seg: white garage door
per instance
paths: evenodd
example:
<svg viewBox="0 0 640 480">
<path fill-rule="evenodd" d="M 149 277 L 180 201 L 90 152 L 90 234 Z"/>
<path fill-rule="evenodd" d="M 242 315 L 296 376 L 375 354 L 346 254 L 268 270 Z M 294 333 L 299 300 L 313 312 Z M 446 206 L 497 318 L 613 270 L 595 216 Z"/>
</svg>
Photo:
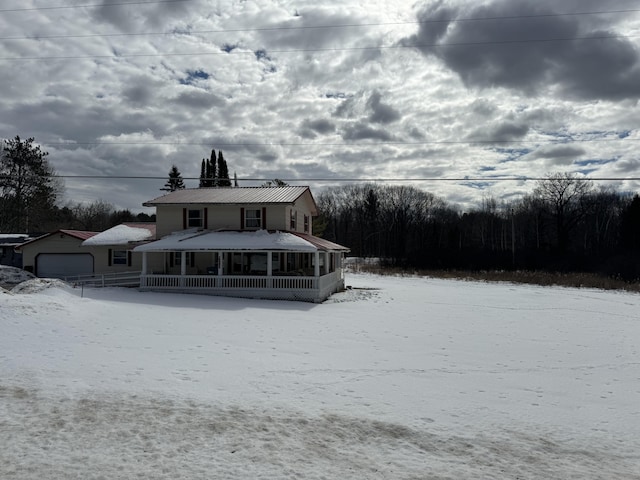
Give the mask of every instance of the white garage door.
<svg viewBox="0 0 640 480">
<path fill-rule="evenodd" d="M 80 253 L 76 254 L 39 254 L 37 258 L 37 269 L 36 276 L 43 278 L 60 278 L 64 277 L 89 274 L 93 274 L 93 255 L 85 253 Z"/>
</svg>

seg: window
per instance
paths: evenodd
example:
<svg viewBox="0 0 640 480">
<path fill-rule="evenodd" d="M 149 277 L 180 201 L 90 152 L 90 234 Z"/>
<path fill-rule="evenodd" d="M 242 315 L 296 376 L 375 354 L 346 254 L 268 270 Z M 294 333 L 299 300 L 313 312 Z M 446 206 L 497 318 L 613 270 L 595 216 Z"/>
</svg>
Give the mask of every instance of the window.
<svg viewBox="0 0 640 480">
<path fill-rule="evenodd" d="M 304 231 L 305 233 L 309 233 L 309 217 L 308 215 L 304 215 Z"/>
<path fill-rule="evenodd" d="M 203 219 L 202 210 L 196 209 L 189 209 L 188 212 L 188 217 L 187 226 L 190 228 L 199 228 L 203 226 Z"/>
<path fill-rule="evenodd" d="M 245 228 L 261 228 L 261 210 L 246 210 L 245 217 Z"/>
<path fill-rule="evenodd" d="M 191 255 L 187 252 L 178 251 L 174 253 L 174 262 L 176 266 L 180 266 L 182 261 L 182 256 L 183 252 L 186 256 L 185 258 L 186 264 L 186 266 L 192 266 L 190 265 Z"/>
<path fill-rule="evenodd" d="M 127 265 L 127 251 L 125 250 L 112 250 L 112 265 Z"/>
<path fill-rule="evenodd" d="M 290 230 L 296 230 L 297 218 L 297 212 L 296 212 L 293 210 L 291 210 L 290 213 Z"/>
</svg>

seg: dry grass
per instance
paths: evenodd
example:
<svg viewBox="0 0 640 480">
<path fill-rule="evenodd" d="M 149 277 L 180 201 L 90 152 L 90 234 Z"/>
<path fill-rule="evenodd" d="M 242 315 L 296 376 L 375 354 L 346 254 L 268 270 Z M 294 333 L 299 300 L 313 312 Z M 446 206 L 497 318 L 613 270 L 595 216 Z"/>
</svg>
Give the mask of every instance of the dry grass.
<svg viewBox="0 0 640 480">
<path fill-rule="evenodd" d="M 384 275 L 417 276 L 475 281 L 504 282 L 541 285 L 542 286 L 558 286 L 582 288 L 592 288 L 608 290 L 621 290 L 640 293 L 640 282 L 629 282 L 605 276 L 589 273 L 567 273 L 536 271 L 473 271 L 451 270 L 424 270 L 392 268 L 369 264 L 355 266 L 354 270 Z"/>
</svg>

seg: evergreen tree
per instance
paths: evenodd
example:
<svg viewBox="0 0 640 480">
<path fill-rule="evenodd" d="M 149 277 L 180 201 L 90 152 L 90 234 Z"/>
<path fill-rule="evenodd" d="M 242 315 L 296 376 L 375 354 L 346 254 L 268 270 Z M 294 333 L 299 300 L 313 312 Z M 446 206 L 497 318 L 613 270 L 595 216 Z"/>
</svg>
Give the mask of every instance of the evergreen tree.
<svg viewBox="0 0 640 480">
<path fill-rule="evenodd" d="M 289 186 L 289 184 L 280 179 L 277 178 L 272 181 L 271 180 L 267 181 L 260 186 L 264 187 L 280 187 Z"/>
<path fill-rule="evenodd" d="M 34 145 L 34 138 L 23 140 L 17 135 L 13 140 L 5 140 L 0 156 L 0 231 L 26 232 L 39 230 L 42 223 L 48 221 L 54 208 L 57 197 L 62 188 L 60 180 L 55 176 L 55 172 L 46 159 L 48 153 L 41 150 L 39 146 Z"/>
<path fill-rule="evenodd" d="M 229 177 L 229 173 L 228 168 L 226 161 L 223 156 L 221 149 L 218 154 L 217 167 L 218 165 L 218 180 L 217 185 L 226 187 L 231 185 L 231 181 Z"/>
<path fill-rule="evenodd" d="M 201 168 L 201 172 L 199 182 L 199 188 L 202 188 L 206 186 L 206 162 L 204 158 L 202 159 Z"/>
<path fill-rule="evenodd" d="M 172 192 L 180 189 L 184 189 L 185 187 L 182 176 L 177 167 L 177 166 L 173 165 L 169 173 L 169 177 L 164 187 L 159 190 Z"/>
<path fill-rule="evenodd" d="M 215 151 L 216 150 L 212 149 L 209 161 L 208 160 L 209 173 L 207 177 L 209 180 L 208 186 L 213 187 L 217 186 L 217 173 L 218 169 L 216 167 L 216 156 Z"/>
<path fill-rule="evenodd" d="M 206 160 L 205 177 L 206 184 L 205 186 L 209 187 L 211 186 L 210 181 L 211 178 L 213 178 L 212 171 L 212 166 L 210 160 Z"/>
<path fill-rule="evenodd" d="M 216 158 L 215 151 L 216 150 L 212 149 L 210 158 L 208 160 L 203 158 L 202 160 L 201 169 L 200 181 L 199 188 L 203 188 L 214 187 L 217 185 L 216 172 L 217 172 L 216 165 Z"/>
</svg>

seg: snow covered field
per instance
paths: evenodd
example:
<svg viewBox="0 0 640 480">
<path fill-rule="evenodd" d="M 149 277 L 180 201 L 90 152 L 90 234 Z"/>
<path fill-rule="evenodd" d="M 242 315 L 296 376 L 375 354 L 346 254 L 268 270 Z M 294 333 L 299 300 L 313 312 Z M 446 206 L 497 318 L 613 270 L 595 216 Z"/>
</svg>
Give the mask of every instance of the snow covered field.
<svg viewBox="0 0 640 480">
<path fill-rule="evenodd" d="M 100 479 L 127 478 L 454 479 L 465 478 L 552 479 L 640 479 L 640 294 L 351 274 L 346 281 L 355 289 L 336 295 L 324 304 L 247 300 L 216 297 L 146 293 L 124 289 L 72 289 L 35 280 L 19 285 L 17 293 L 0 293 L 0 479 L 67 478 Z"/>
</svg>

